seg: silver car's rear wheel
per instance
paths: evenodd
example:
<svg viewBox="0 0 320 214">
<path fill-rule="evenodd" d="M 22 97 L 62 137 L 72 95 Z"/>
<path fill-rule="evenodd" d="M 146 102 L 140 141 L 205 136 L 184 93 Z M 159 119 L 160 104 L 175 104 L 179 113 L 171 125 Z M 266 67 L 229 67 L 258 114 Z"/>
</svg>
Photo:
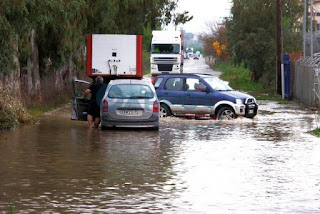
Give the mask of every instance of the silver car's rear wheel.
<svg viewBox="0 0 320 214">
<path fill-rule="evenodd" d="M 165 104 L 161 104 L 160 107 L 160 117 L 164 117 L 171 116 L 172 114 L 170 108 Z"/>
<path fill-rule="evenodd" d="M 236 116 L 234 110 L 230 107 L 222 107 L 218 112 L 217 119 L 220 120 L 231 120 L 236 118 Z"/>
</svg>

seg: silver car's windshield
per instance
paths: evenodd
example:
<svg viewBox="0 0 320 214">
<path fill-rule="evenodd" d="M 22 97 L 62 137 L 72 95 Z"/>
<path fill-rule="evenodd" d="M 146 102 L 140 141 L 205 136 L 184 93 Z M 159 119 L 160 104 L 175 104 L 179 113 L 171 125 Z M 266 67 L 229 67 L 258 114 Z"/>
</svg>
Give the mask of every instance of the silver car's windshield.
<svg viewBox="0 0 320 214">
<path fill-rule="evenodd" d="M 154 97 L 154 95 L 152 91 L 149 86 L 145 85 L 133 84 L 118 84 L 120 85 L 115 85 L 111 86 L 110 91 L 109 89 L 108 96 L 109 98 L 128 99 L 150 99 Z"/>
<path fill-rule="evenodd" d="M 205 77 L 203 78 L 214 90 L 221 91 L 229 91 L 233 90 L 226 82 L 221 80 L 221 79 L 214 77 Z"/>
</svg>

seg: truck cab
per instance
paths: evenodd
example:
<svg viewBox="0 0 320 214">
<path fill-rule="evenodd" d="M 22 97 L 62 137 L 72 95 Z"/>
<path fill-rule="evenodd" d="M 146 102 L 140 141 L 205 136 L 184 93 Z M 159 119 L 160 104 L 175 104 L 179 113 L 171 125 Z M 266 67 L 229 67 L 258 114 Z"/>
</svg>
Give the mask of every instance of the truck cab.
<svg viewBox="0 0 320 214">
<path fill-rule="evenodd" d="M 182 32 L 178 31 L 152 31 L 151 55 L 150 59 L 151 69 L 151 75 L 154 76 L 161 73 L 183 73 L 183 64 L 184 56 L 183 47 L 184 43 L 183 36 Z"/>
</svg>

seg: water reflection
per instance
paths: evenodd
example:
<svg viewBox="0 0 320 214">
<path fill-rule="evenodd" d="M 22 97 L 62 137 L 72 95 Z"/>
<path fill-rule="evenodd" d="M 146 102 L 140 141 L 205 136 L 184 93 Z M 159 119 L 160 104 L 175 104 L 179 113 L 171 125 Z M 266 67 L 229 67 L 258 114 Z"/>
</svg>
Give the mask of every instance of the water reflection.
<svg viewBox="0 0 320 214">
<path fill-rule="evenodd" d="M 13 132 L 1 132 L 0 144 L 0 211 L 7 211 L 10 201 L 14 204 L 16 212 L 27 213 L 52 212 L 89 213 L 95 212 L 118 213 L 211 213 L 215 212 L 274 213 L 320 213 L 319 201 L 320 197 L 320 148 L 319 139 L 307 133 L 317 125 L 313 112 L 306 111 L 297 105 L 286 106 L 271 102 L 262 102 L 260 106 L 261 114 L 252 120 L 242 118 L 233 121 L 191 120 L 180 118 L 162 118 L 160 131 L 130 130 L 88 130 L 84 122 L 69 121 L 69 111 L 47 116 L 41 120 L 39 125 L 21 127 Z"/>
</svg>

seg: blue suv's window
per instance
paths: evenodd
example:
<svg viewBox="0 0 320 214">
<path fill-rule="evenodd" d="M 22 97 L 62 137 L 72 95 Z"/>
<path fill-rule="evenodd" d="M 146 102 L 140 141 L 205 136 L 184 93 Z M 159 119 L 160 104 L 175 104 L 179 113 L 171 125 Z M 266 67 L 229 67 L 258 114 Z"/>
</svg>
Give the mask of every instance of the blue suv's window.
<svg viewBox="0 0 320 214">
<path fill-rule="evenodd" d="M 193 78 L 187 78 L 186 81 L 186 90 L 189 92 L 204 92 L 206 91 L 206 87 L 199 79 Z"/>
<path fill-rule="evenodd" d="M 183 89 L 183 78 L 169 78 L 166 82 L 164 88 L 166 90 L 178 91 L 182 91 Z"/>
<path fill-rule="evenodd" d="M 157 88 L 159 87 L 163 80 L 163 78 L 161 77 L 159 78 L 157 78 L 154 84 L 154 87 Z"/>
</svg>

